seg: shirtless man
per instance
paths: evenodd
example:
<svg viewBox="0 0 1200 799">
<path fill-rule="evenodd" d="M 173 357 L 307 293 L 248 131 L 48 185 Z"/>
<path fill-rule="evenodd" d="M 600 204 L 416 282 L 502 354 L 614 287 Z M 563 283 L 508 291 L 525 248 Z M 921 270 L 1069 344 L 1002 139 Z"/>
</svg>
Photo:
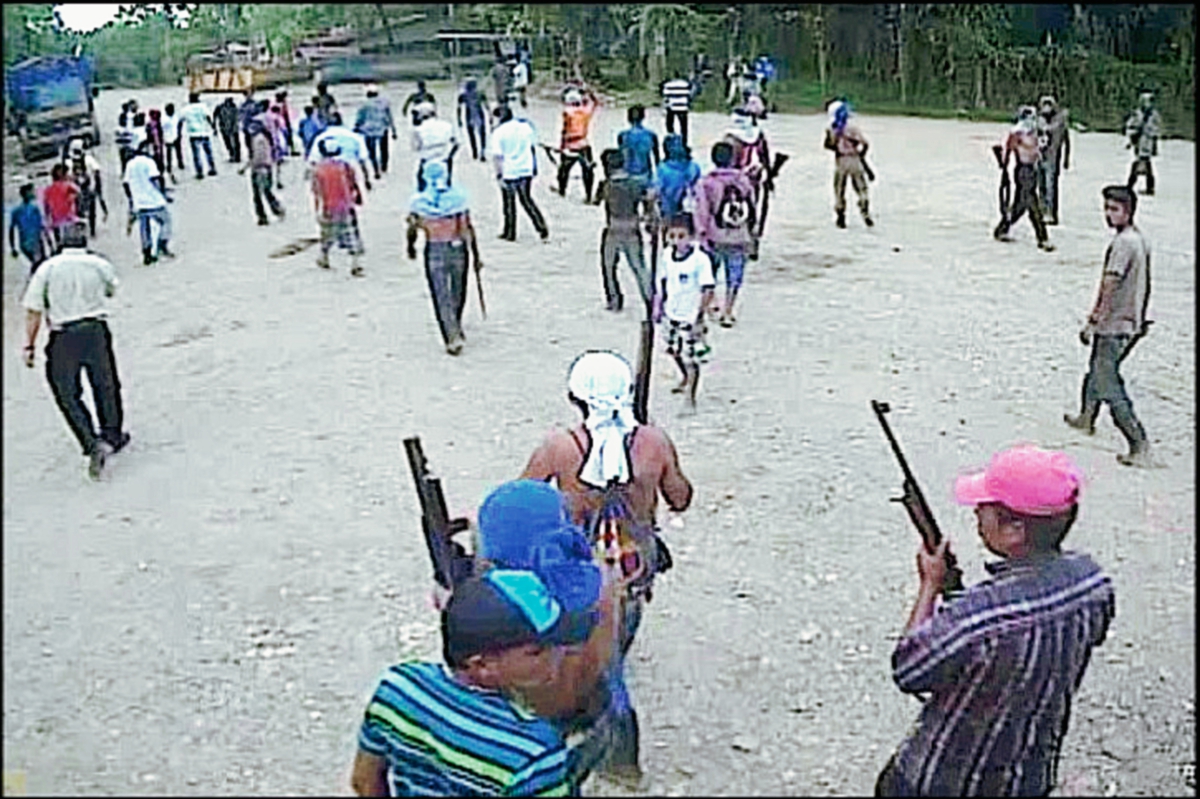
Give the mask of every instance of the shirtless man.
<svg viewBox="0 0 1200 799">
<path fill-rule="evenodd" d="M 568 386 L 568 400 L 583 414 L 583 419 L 568 430 L 553 430 L 532 455 L 519 478 L 557 482 L 558 488 L 566 495 L 573 522 L 586 527 L 601 506 L 603 489 L 610 477 L 630 484 L 630 507 L 637 520 L 654 524 L 660 492 L 672 511 L 681 512 L 689 507 L 693 494 L 693 487 L 681 470 L 674 444 L 666 433 L 653 425 L 639 425 L 633 418 L 630 368 L 624 359 L 614 353 L 591 351 L 577 359 L 571 370 Z M 626 434 L 628 458 L 622 457 L 620 441 Z M 605 382 L 618 387 L 615 391 L 600 391 Z"/>
<path fill-rule="evenodd" d="M 568 400 L 583 412 L 584 421 L 566 431 L 554 430 L 532 456 L 519 478 L 557 482 L 573 521 L 587 531 L 592 531 L 605 503 L 607 485 L 621 494 L 634 528 L 653 531 L 659 491 L 673 511 L 687 510 L 693 495 L 693 488 L 680 469 L 675 448 L 668 436 L 656 427 L 638 424 L 633 414 L 631 369 L 624 359 L 612 352 L 590 351 L 576 359 L 568 378 Z M 670 567 L 669 553 L 656 534 L 635 538 L 636 550 L 645 569 L 645 577 L 634 580 L 623 608 L 620 641 L 621 657 L 608 674 L 612 705 L 613 742 L 602 770 L 613 777 L 639 779 L 639 725 L 624 678 L 623 660 L 640 623 L 644 602 L 649 600 L 652 576 Z"/>
<path fill-rule="evenodd" d="M 1019 110 L 1017 123 L 1009 133 L 1004 143 L 1003 168 L 1007 169 L 1011 154 L 1016 154 L 1016 162 L 1014 172 L 1014 181 L 1016 185 L 1016 196 L 1008 216 L 1000 221 L 994 232 L 994 237 L 1001 241 L 1010 241 L 1008 234 L 1010 229 L 1027 211 L 1036 234 L 1039 248 L 1047 252 L 1055 250 L 1049 241 L 1037 189 L 1037 170 L 1041 155 L 1037 133 L 1036 110 L 1031 106 L 1024 106 Z"/>
</svg>

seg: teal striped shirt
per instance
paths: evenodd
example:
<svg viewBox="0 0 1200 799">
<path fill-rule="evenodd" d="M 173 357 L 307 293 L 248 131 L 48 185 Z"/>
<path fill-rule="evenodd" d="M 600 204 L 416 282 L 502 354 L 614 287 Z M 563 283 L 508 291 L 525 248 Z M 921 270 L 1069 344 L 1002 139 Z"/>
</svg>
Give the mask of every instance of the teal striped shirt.
<svg viewBox="0 0 1200 799">
<path fill-rule="evenodd" d="M 389 789 L 393 796 L 579 796 L 578 785 L 571 779 L 570 752 L 559 732 L 547 721 L 527 713 L 499 692 L 471 687 L 458 682 L 443 664 L 415 662 L 396 664 L 385 671 L 369 703 L 359 735 L 359 749 L 387 760 Z"/>
</svg>

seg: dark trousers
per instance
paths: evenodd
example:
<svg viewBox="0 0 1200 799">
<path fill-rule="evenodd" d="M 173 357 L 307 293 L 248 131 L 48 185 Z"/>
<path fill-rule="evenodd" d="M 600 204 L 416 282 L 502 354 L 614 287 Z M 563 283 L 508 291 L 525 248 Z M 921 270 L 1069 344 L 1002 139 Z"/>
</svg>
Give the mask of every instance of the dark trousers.
<svg viewBox="0 0 1200 799">
<path fill-rule="evenodd" d="M 649 303 L 651 296 L 650 276 L 645 264 L 643 239 L 640 231 L 614 230 L 606 228 L 601 233 L 601 257 L 602 277 L 607 304 L 611 308 L 623 308 L 623 297 L 617 274 L 617 264 L 620 253 L 624 253 L 626 261 L 637 281 L 639 291 L 644 302 Z"/>
<path fill-rule="evenodd" d="M 582 169 L 586 200 L 591 203 L 594 180 L 593 156 L 591 147 L 587 146 L 576 152 L 564 151 L 560 153 L 560 161 L 557 174 L 558 192 L 564 196 L 571 171 L 576 163 L 579 163 Z"/>
<path fill-rule="evenodd" d="M 1028 211 L 1029 216 L 1039 243 L 1047 241 L 1048 236 L 1042 216 L 1040 203 L 1038 198 L 1036 166 L 1027 164 L 1017 164 L 1014 173 L 1014 181 L 1016 185 L 1016 196 L 1007 219 L 1002 219 L 995 232 L 997 236 L 1005 235 L 1016 222 Z"/>
<path fill-rule="evenodd" d="M 100 439 L 116 447 L 120 444 L 123 422 L 123 411 L 120 393 L 120 385 L 113 353 L 111 335 L 106 322 L 100 319 L 86 319 L 65 325 L 62 330 L 52 330 L 46 348 L 46 375 L 56 401 L 85 455 L 91 455 Z M 97 436 L 90 412 L 82 401 L 81 373 L 85 369 L 92 389 L 100 430 Z"/>
<path fill-rule="evenodd" d="M 1125 437 L 1133 450 L 1140 449 L 1146 443 L 1146 433 L 1136 416 L 1119 370 L 1121 364 L 1128 355 L 1135 341 L 1132 335 L 1094 335 L 1089 370 L 1082 385 L 1082 417 L 1093 422 L 1103 402 L 1108 404 L 1114 423 Z"/>
<path fill-rule="evenodd" d="M 211 142 L 210 137 L 205 136 L 201 137 L 189 137 L 193 163 L 197 177 L 203 177 L 200 154 L 202 149 L 207 159 L 208 167 L 208 171 L 211 176 L 216 174 L 213 158 Z"/>
<path fill-rule="evenodd" d="M 462 335 L 461 321 L 466 299 L 467 275 L 467 253 L 465 243 L 460 240 L 449 242 L 434 242 L 426 244 L 425 253 L 426 273 L 436 316 L 444 343 L 448 343 Z"/>
<path fill-rule="evenodd" d="M 1152 195 L 1155 191 L 1155 177 L 1149 157 L 1139 157 L 1132 164 L 1127 184 L 1128 188 L 1132 190 L 1136 185 L 1138 176 L 1144 174 L 1146 179 L 1145 182 L 1145 193 Z"/>
<path fill-rule="evenodd" d="M 228 129 L 222 127 L 221 132 L 222 139 L 229 156 L 230 161 L 236 163 L 240 162 L 241 147 L 236 128 Z"/>
<path fill-rule="evenodd" d="M 284 213 L 283 207 L 276 197 L 273 190 L 273 178 L 272 171 L 270 167 L 262 169 L 253 169 L 251 173 L 251 179 L 254 207 L 255 213 L 260 224 L 268 222 L 264 204 L 264 197 L 274 216 L 283 217 Z"/>
<path fill-rule="evenodd" d="M 386 133 L 382 136 L 364 136 L 366 142 L 369 158 L 377 180 L 380 176 L 381 172 L 386 174 L 389 161 L 389 145 Z"/>
<path fill-rule="evenodd" d="M 174 142 L 165 144 L 165 160 L 167 171 L 172 173 L 172 155 L 181 172 L 185 167 L 182 152 L 182 139 L 180 138 Z"/>
<path fill-rule="evenodd" d="M 487 127 L 483 120 L 482 119 L 475 121 L 468 120 L 467 131 L 472 152 L 472 158 L 478 160 L 486 160 L 486 135 Z"/>
<path fill-rule="evenodd" d="M 30 262 L 30 275 L 32 276 L 40 265 L 45 261 L 47 257 L 44 244 L 40 238 L 33 249 L 26 249 L 22 243 L 20 250 Z"/>
<path fill-rule="evenodd" d="M 516 200 L 519 198 L 521 204 L 539 235 L 543 238 L 547 238 L 549 234 L 544 218 L 530 195 L 532 176 L 502 180 L 502 203 L 504 219 L 503 237 L 514 240 L 516 236 Z"/>
<path fill-rule="evenodd" d="M 669 135 L 675 132 L 675 121 L 679 120 L 680 134 L 685 145 L 688 143 L 688 111 L 675 111 L 668 109 L 666 112 L 666 129 Z"/>
</svg>

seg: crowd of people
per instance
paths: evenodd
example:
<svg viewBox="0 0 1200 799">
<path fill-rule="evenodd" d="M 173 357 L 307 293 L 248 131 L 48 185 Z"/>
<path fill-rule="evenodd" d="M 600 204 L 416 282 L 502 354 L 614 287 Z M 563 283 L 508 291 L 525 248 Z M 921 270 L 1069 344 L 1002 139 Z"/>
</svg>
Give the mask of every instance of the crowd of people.
<svg viewBox="0 0 1200 799">
<path fill-rule="evenodd" d="M 625 683 L 624 661 L 653 593 L 654 577 L 672 567 L 670 552 L 656 527 L 659 497 L 677 513 L 688 509 L 694 492 L 667 432 L 634 416 L 634 375 L 626 359 L 610 351 L 587 351 L 571 365 L 566 392 L 583 419 L 542 442 L 517 478 L 488 495 L 477 515 L 472 577 L 438 596 L 445 663 L 403 663 L 385 671 L 365 711 L 352 773 L 359 794 L 574 794 L 593 769 L 635 782 L 639 777 L 638 718 Z M 1112 583 L 1090 558 L 1060 550 L 1080 508 L 1081 473 L 1065 454 L 1020 446 L 997 454 L 986 469 L 955 484 L 958 502 L 975 507 L 982 541 L 1001 561 L 989 578 L 946 605 L 939 599 L 948 544 L 917 554 L 921 590 L 892 661 L 900 690 L 928 695 L 919 726 L 884 767 L 878 795 L 1043 795 L 1053 787 L 1072 696 L 1113 616 Z M 606 310 L 625 310 L 617 266 L 622 256 L 634 277 L 646 316 L 659 326 L 688 409 L 695 409 L 701 367 L 711 352 L 709 321 L 730 330 L 746 270 L 760 255 L 770 198 L 785 157 L 769 148 L 763 91 L 775 72 L 769 59 L 728 73 L 734 106 L 725 135 L 710 144 L 711 170 L 701 170 L 688 144 L 688 115 L 697 87 L 680 74 L 661 87 L 667 130 L 660 139 L 639 104 L 627 108 L 628 125 L 595 158 L 589 128 L 602 103 L 597 91 L 577 80 L 563 86 L 559 145 L 546 145 L 523 113 L 530 66 L 518 57 L 496 64 L 493 105 L 475 77 L 456 95 L 455 116 L 468 135 L 472 160 L 492 161 L 502 197 L 502 241 L 516 242 L 518 201 L 543 242 L 552 232 L 532 193 L 540 149 L 557 162 L 555 191 L 565 199 L 573 169 L 581 168 L 585 204 L 604 206 L 598 258 Z M 123 105 L 115 137 L 130 227 L 138 224 L 144 267 L 171 256 L 171 213 L 186 136 L 196 181 L 216 174 L 212 140 L 218 132 L 231 162 L 250 172 L 251 203 L 259 226 L 287 215 L 278 195 L 287 158 L 303 160 L 320 230 L 318 266 L 328 270 L 334 245 L 350 254 L 352 276 L 364 276 L 357 209 L 389 168 L 389 142 L 399 139 L 389 102 L 371 84 L 350 128 L 323 83 L 295 125 L 285 90 L 267 100 L 247 91 L 240 106 L 228 97 L 212 112 L 195 92 L 177 112 L 171 103 L 143 114 L 134 100 Z M 46 378 L 95 479 L 128 442 L 105 302 L 119 285 L 113 264 L 86 249 L 99 209 L 108 220 L 101 169 L 79 141 L 71 141 L 40 197 L 28 182 L 10 222 L 10 246 L 28 259 L 26 364 L 32 366 L 43 316 L 51 330 L 46 352 Z M 1070 427 L 1091 434 L 1104 402 L 1131 447 L 1122 464 L 1150 465 L 1149 445 L 1118 373 L 1121 363 L 1148 328 L 1149 248 L 1134 222 L 1137 177 L 1144 174 L 1151 195 L 1159 122 L 1150 95 L 1126 129 L 1137 157 L 1127 183 L 1104 188 L 1105 218 L 1117 233 L 1105 256 L 1101 289 L 1080 340 L 1093 347 L 1079 414 L 1065 417 Z M 467 195 L 453 180 L 459 138 L 423 82 L 404 104 L 416 166 L 406 218 L 406 254 L 412 260 L 423 233 L 425 270 L 444 349 L 457 357 L 465 348 L 462 321 L 470 270 L 483 268 Z M 1042 249 L 1052 249 L 1044 226 L 1059 224 L 1059 171 L 1069 169 L 1067 119 L 1054 97 L 1042 97 L 1039 109 L 1025 108 L 996 154 L 1002 171 L 1015 155 L 1016 199 L 1003 205 L 998 240 L 1027 212 Z M 830 101 L 823 146 L 834 153 L 834 224 L 846 228 L 846 183 L 853 185 L 864 224 L 870 226 L 868 143 L 848 100 Z M 92 385 L 99 428 L 81 399 L 81 373 Z"/>
</svg>

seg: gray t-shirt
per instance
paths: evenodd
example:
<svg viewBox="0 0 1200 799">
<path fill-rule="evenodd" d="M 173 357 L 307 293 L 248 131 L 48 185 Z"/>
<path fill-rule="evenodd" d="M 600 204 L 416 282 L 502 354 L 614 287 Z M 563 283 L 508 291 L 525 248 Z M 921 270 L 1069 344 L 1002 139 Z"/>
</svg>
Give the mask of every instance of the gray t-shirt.
<svg viewBox="0 0 1200 799">
<path fill-rule="evenodd" d="M 1108 315 L 1098 320 L 1094 328 L 1097 335 L 1134 335 L 1141 331 L 1145 321 L 1145 313 L 1148 302 L 1150 282 L 1150 249 L 1140 231 L 1131 224 L 1115 237 L 1106 252 L 1104 275 L 1116 277 L 1119 282 L 1112 296 Z"/>
</svg>

